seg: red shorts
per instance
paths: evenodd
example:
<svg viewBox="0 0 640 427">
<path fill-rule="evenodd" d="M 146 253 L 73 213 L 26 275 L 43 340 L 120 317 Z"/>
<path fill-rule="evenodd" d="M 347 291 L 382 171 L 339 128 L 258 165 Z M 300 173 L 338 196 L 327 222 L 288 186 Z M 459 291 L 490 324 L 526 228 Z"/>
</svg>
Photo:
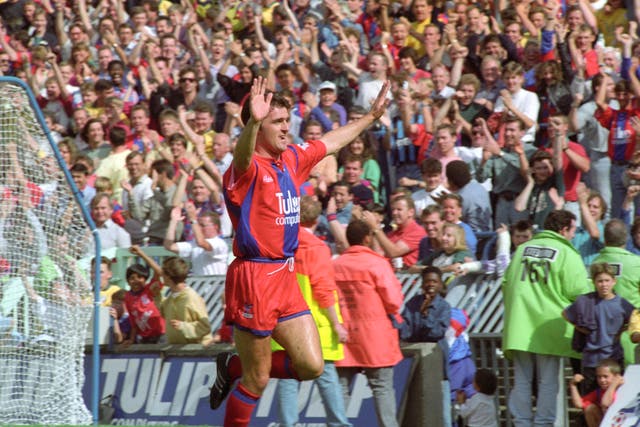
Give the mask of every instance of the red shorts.
<svg viewBox="0 0 640 427">
<path fill-rule="evenodd" d="M 251 333 L 258 336 L 270 336 L 278 322 L 310 313 L 308 306 L 301 293 L 295 272 L 289 270 L 289 264 L 283 263 L 260 262 L 236 259 L 229 266 L 226 277 L 225 290 L 225 322 L 237 328 Z"/>
</svg>

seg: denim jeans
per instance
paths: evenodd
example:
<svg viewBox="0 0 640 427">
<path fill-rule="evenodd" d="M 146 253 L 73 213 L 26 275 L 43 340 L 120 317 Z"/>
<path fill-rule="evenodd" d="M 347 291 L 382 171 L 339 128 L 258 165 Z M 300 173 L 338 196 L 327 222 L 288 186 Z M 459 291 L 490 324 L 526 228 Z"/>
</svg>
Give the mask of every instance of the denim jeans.
<svg viewBox="0 0 640 427">
<path fill-rule="evenodd" d="M 514 379 L 514 385 L 509 396 L 508 407 L 513 418 L 514 426 L 519 427 L 529 427 L 533 426 L 540 427 L 553 427 L 556 420 L 557 405 L 560 383 L 561 358 L 557 356 L 545 355 L 521 351 L 513 351 Z M 534 369 L 536 369 L 537 383 L 536 413 L 533 415 L 531 398 Z"/>
<path fill-rule="evenodd" d="M 344 400 L 337 373 L 334 363 L 329 361 L 325 361 L 325 368 L 322 374 L 315 381 L 320 393 L 325 409 L 327 426 L 332 427 L 351 427 L 346 415 Z M 298 397 L 299 381 L 291 379 L 280 379 L 278 382 L 277 395 L 279 422 L 282 427 L 293 427 L 298 421 L 299 410 L 298 405 Z"/>
<path fill-rule="evenodd" d="M 359 373 L 363 373 L 367 378 L 369 387 L 372 390 L 378 424 L 381 427 L 399 427 L 396 417 L 396 407 L 395 392 L 393 382 L 394 367 L 370 368 L 346 367 L 344 368 L 338 368 L 338 374 L 346 402 L 348 402 L 349 392 L 349 386 L 354 376 Z"/>
<path fill-rule="evenodd" d="M 529 212 L 525 210 L 526 211 L 521 212 L 517 212 L 514 207 L 514 200 L 507 200 L 503 197 L 499 197 L 496 203 L 494 214 L 494 223 L 497 227 L 501 224 L 510 225 L 515 223 L 520 220 L 527 219 L 529 218 Z"/>
<path fill-rule="evenodd" d="M 611 196 L 612 198 L 610 177 L 611 161 L 607 152 L 599 152 L 590 150 L 590 156 L 591 164 L 589 172 L 585 175 L 585 181 L 590 189 L 597 190 L 607 203 L 608 207 L 607 217 L 610 214 L 612 205 L 611 204 Z"/>
</svg>

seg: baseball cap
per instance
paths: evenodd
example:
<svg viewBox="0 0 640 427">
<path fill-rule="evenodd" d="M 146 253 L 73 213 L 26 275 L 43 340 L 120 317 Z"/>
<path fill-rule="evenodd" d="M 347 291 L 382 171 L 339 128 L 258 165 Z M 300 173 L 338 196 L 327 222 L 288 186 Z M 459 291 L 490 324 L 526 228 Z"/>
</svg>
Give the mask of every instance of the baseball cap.
<svg viewBox="0 0 640 427">
<path fill-rule="evenodd" d="M 323 81 L 318 88 L 318 91 L 327 90 L 331 90 L 335 92 L 337 91 L 337 89 L 336 85 L 332 82 L 328 81 Z"/>
</svg>

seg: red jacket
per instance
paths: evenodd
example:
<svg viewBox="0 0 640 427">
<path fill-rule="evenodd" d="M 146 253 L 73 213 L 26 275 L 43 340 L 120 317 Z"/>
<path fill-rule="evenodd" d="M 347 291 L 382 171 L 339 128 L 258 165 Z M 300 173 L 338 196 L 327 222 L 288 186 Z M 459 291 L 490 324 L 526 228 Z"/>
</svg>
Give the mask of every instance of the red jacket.
<svg viewBox="0 0 640 427">
<path fill-rule="evenodd" d="M 340 307 L 349 336 L 348 341 L 344 344 L 345 356 L 343 360 L 335 362 L 337 367 L 360 367 L 377 368 L 394 366 L 402 359 L 398 331 L 393 326 L 389 315 L 392 315 L 401 322 L 399 311 L 403 301 L 401 285 L 387 259 L 367 247 L 356 245 L 349 248 L 338 258 L 334 260 L 335 277 L 340 297 Z"/>
</svg>

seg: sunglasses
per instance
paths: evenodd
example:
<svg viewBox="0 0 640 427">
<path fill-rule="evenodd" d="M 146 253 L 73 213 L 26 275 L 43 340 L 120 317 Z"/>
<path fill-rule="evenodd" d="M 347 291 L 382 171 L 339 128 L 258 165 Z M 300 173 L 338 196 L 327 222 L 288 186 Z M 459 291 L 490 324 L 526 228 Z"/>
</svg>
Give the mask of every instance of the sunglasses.
<svg viewBox="0 0 640 427">
<path fill-rule="evenodd" d="M 195 80 L 194 78 L 180 78 L 179 81 L 179 83 L 183 83 L 188 82 L 192 83 L 196 81 Z"/>
</svg>

